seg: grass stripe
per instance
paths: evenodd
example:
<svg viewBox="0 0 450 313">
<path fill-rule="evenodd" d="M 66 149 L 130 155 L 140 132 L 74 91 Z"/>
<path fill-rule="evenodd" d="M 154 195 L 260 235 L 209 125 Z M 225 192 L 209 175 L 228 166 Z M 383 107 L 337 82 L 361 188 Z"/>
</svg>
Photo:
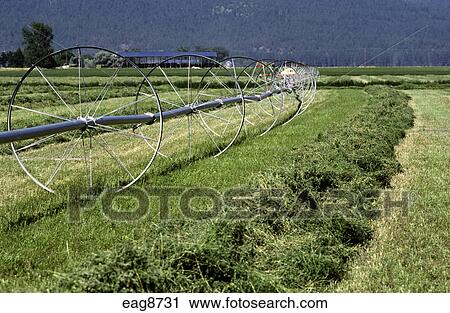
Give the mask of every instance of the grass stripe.
<svg viewBox="0 0 450 313">
<path fill-rule="evenodd" d="M 449 131 L 450 111 L 450 98 L 447 91 L 435 90 L 420 91 L 414 90 L 407 93 L 414 98 L 411 103 L 416 115 L 415 127 L 409 131 L 405 141 L 397 148 L 397 155 L 405 171 L 393 178 L 393 188 L 398 194 L 402 191 L 413 191 L 417 193 L 417 199 L 408 210 L 407 216 L 398 211 L 374 223 L 376 231 L 374 241 L 355 263 L 349 277 L 340 284 L 336 286 L 336 290 L 344 292 L 449 292 L 450 269 L 449 265 L 450 251 L 448 244 L 450 240 L 450 176 L 448 171 L 450 151 Z"/>
</svg>

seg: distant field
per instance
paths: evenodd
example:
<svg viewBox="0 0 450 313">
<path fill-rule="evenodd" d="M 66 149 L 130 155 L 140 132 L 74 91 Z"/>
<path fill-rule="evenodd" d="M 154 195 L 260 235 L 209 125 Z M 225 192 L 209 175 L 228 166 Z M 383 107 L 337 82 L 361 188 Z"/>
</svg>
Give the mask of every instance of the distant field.
<svg viewBox="0 0 450 313">
<path fill-rule="evenodd" d="M 320 74 L 327 76 L 339 76 L 348 75 L 355 76 L 368 75 L 370 76 L 387 75 L 450 75 L 450 67 L 337 67 L 335 68 L 319 68 Z"/>
<path fill-rule="evenodd" d="M 361 76 L 366 75 L 370 76 L 389 75 L 401 76 L 412 75 L 450 75 L 450 67 L 361 67 L 357 68 L 353 67 L 343 67 L 327 68 L 323 67 L 319 69 L 321 75 L 328 76 Z M 75 77 L 77 75 L 77 68 L 71 69 L 61 69 L 47 70 L 48 76 L 70 76 Z M 26 69 L 0 69 L 0 77 L 21 77 L 26 71 Z M 114 71 L 113 69 L 104 68 L 100 69 L 90 69 L 84 70 L 86 76 L 98 76 L 111 75 Z M 128 77 L 138 75 L 134 69 L 123 69 L 119 72 L 119 76 Z M 167 69 L 167 71 L 170 75 L 179 76 L 186 74 L 186 69 L 172 69 Z M 200 69 L 192 71 L 192 75 L 197 76 L 203 75 L 205 71 Z M 161 71 L 156 71 L 154 74 L 158 76 L 162 76 Z M 141 69 L 146 75 L 150 69 Z"/>
<path fill-rule="evenodd" d="M 319 87 L 329 88 L 340 87 L 346 88 L 349 87 L 354 87 L 359 88 L 371 85 L 384 85 L 393 87 L 404 90 L 409 89 L 446 88 L 450 87 L 450 74 L 430 75 L 388 75 L 384 74 L 378 75 L 354 75 L 353 74 L 340 76 L 331 76 L 321 75 L 321 76 L 317 83 Z"/>
</svg>

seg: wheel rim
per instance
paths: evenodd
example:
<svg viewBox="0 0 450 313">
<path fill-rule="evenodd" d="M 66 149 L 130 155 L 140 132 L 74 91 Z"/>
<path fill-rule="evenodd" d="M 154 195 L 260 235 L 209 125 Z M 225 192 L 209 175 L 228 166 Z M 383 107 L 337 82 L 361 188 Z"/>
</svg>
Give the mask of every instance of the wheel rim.
<svg viewBox="0 0 450 313">
<path fill-rule="evenodd" d="M 164 118 L 164 133 L 160 149 L 160 154 L 167 158 L 193 159 L 208 155 L 217 157 L 226 151 L 236 140 L 243 126 L 245 115 L 245 104 L 242 91 L 236 79 L 235 71 L 226 68 L 215 60 L 195 54 L 183 54 L 168 59 L 160 63 L 151 69 L 147 76 L 158 94 L 163 112 L 175 109 L 192 108 L 192 112 L 186 115 L 169 118 Z M 203 103 L 214 100 L 227 98 L 238 97 L 242 100 L 236 103 L 207 110 L 196 110 L 195 107 Z"/>
<path fill-rule="evenodd" d="M 252 96 L 257 96 L 269 91 L 273 92 L 276 87 L 274 84 L 274 70 L 267 62 L 251 58 L 243 57 L 230 57 L 221 61 L 222 64 L 227 64 L 238 69 L 237 74 L 238 80 L 241 86 L 243 93 L 246 97 L 244 132 L 247 136 L 251 133 L 255 133 L 263 136 L 273 128 L 278 122 L 281 114 L 284 109 L 284 97 L 283 93 L 275 93 L 270 97 L 263 99 L 248 99 Z"/>
<path fill-rule="evenodd" d="M 131 112 L 144 113 L 156 113 L 161 112 L 158 96 L 143 72 L 129 60 L 112 51 L 92 46 L 79 46 L 61 50 L 41 59 L 28 70 L 16 87 L 8 107 L 8 130 L 44 125 L 61 121 L 81 119 L 93 121 L 97 118 L 130 114 Z M 147 134 L 134 132 L 127 126 L 114 127 L 92 123 L 82 129 L 11 144 L 12 153 L 24 171 L 37 185 L 50 192 L 55 192 L 68 186 L 64 183 L 67 179 L 78 181 L 78 187 L 91 188 L 98 186 L 109 186 L 121 190 L 131 186 L 142 177 L 155 159 L 162 137 L 162 119 L 148 128 L 152 128 Z M 88 68 L 90 60 L 94 55 L 100 57 L 108 57 L 111 63 L 109 68 Z M 67 69 L 47 69 L 41 66 L 65 58 L 68 62 Z M 148 97 L 138 102 L 134 100 L 135 89 L 144 80 L 142 89 Z M 121 78 L 121 74 L 127 70 L 134 78 L 134 82 Z M 31 101 L 25 101 L 30 89 L 37 88 L 41 93 L 30 95 Z"/>
</svg>

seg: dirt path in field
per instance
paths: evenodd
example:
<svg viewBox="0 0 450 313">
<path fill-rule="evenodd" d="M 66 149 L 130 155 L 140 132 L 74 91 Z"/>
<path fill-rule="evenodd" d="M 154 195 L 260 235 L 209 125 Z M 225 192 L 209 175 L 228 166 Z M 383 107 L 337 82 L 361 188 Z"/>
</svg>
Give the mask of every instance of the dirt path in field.
<svg viewBox="0 0 450 313">
<path fill-rule="evenodd" d="M 392 199 L 401 200 L 401 191 L 405 200 L 410 195 L 410 203 L 406 210 L 397 209 L 374 223 L 375 237 L 371 244 L 354 263 L 348 278 L 336 286 L 338 292 L 450 292 L 450 268 L 450 250 L 448 246 L 450 239 L 450 101 L 447 90 L 413 90 L 407 92 L 412 98 L 410 104 L 414 109 L 416 117 L 414 128 L 409 131 L 404 141 L 397 149 L 397 156 L 404 170 L 392 180 Z"/>
</svg>

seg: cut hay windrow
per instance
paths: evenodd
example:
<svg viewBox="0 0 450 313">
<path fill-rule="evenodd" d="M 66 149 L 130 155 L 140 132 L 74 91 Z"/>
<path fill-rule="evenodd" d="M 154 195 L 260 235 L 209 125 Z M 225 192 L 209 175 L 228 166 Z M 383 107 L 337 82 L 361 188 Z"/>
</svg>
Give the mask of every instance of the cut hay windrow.
<svg viewBox="0 0 450 313">
<path fill-rule="evenodd" d="M 160 232 L 145 242 L 131 242 L 123 244 L 111 250 L 97 253 L 66 273 L 58 274 L 58 283 L 51 288 L 60 291 L 96 292 L 241 292 L 326 291 L 332 284 L 341 280 L 346 273 L 349 262 L 372 237 L 372 230 L 369 221 L 379 213 L 376 196 L 358 197 L 368 192 L 388 188 L 391 177 L 402 170 L 395 157 L 394 148 L 405 135 L 405 131 L 413 125 L 414 117 L 405 94 L 386 87 L 370 87 L 366 89 L 370 97 L 369 103 L 361 107 L 359 112 L 320 135 L 314 143 L 301 147 L 288 156 L 283 166 L 261 174 L 256 186 L 283 190 L 286 194 L 282 201 L 275 201 L 270 197 L 258 203 L 248 203 L 245 209 L 255 215 L 252 220 L 227 220 L 218 218 L 212 221 L 169 221 L 160 228 Z M 334 203 L 339 209 L 328 211 L 330 200 L 340 200 L 334 196 L 337 190 L 344 194 L 359 195 L 354 202 Z"/>
</svg>

